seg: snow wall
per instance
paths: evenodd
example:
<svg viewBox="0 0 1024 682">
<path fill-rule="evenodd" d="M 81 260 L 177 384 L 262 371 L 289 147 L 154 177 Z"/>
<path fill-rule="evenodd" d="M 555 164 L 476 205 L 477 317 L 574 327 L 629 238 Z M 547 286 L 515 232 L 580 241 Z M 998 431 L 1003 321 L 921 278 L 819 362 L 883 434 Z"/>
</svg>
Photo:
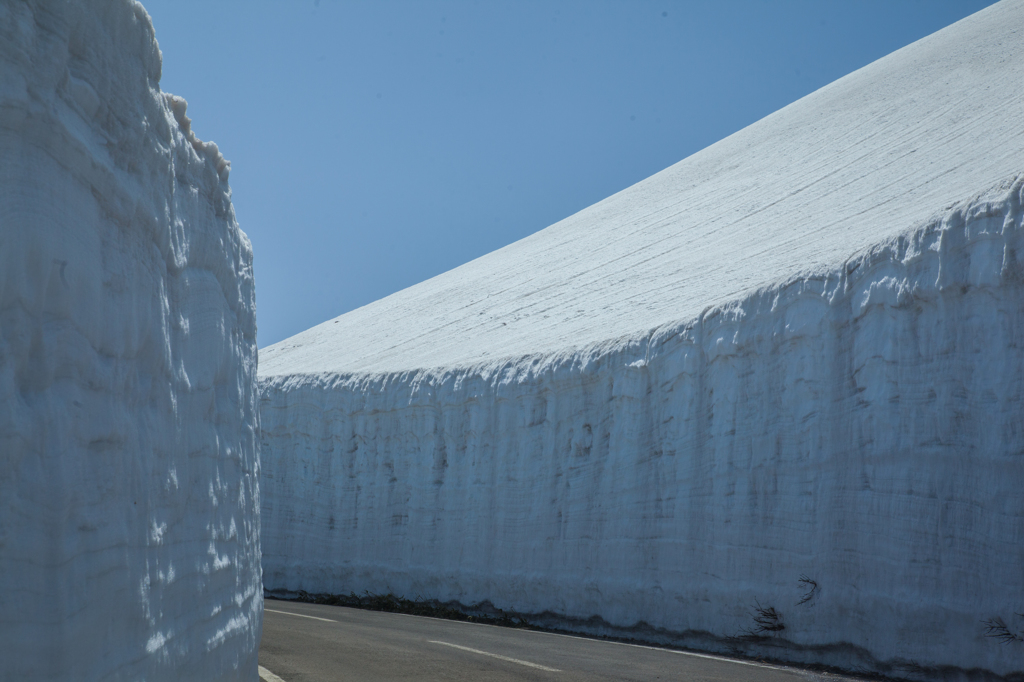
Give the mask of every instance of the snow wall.
<svg viewBox="0 0 1024 682">
<path fill-rule="evenodd" d="M 320 377 L 298 375 L 262 378 L 264 581 L 268 590 L 340 593 L 385 592 L 471 604 L 486 601 L 580 631 L 617 634 L 717 651 L 738 651 L 896 674 L 979 668 L 1000 674 L 1021 671 L 1021 649 L 985 636 L 984 622 L 1000 618 L 1015 630 L 1024 596 L 1024 482 L 1024 179 L 1019 177 L 817 277 L 798 279 L 706 311 L 697 319 L 660 328 L 626 346 L 512 360 L 491 369 Z M 761 641 L 751 638 L 756 606 L 776 609 L 784 629 Z"/>
<path fill-rule="evenodd" d="M 932 679 L 1024 675 L 1024 644 L 987 637 L 986 623 L 1024 637 L 1024 526 L 1024 249 L 1021 206 L 1024 181 L 1024 1 L 1012 0 L 991 7 L 848 75 L 685 160 L 530 237 L 260 351 L 263 558 L 265 587 L 273 593 L 385 593 L 513 609 L 541 623 L 577 630 Z"/>
<path fill-rule="evenodd" d="M 184 101 L 160 92 L 161 57 L 150 20 L 142 6 L 129 0 L 0 0 L 0 584 L 0 680 L 255 680 L 262 614 L 257 450 L 255 312 L 251 246 L 235 222 L 228 183 L 228 165 L 213 144 L 200 142 L 190 130 Z"/>
</svg>

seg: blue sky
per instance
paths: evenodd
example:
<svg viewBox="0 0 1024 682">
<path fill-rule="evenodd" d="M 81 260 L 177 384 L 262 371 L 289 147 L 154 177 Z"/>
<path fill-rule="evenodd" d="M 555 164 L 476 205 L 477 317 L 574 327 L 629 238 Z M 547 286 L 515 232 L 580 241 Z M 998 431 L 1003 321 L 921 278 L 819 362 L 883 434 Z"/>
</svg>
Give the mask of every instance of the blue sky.
<svg viewBox="0 0 1024 682">
<path fill-rule="evenodd" d="M 401 2 L 142 0 L 152 16 L 164 58 L 162 88 L 187 99 L 195 133 L 217 143 L 232 164 L 231 183 L 236 214 L 254 246 L 260 348 L 516 241 L 647 177 L 842 76 L 993 3 L 988 0 L 727 0 L 674 2 L 530 1 Z"/>
</svg>

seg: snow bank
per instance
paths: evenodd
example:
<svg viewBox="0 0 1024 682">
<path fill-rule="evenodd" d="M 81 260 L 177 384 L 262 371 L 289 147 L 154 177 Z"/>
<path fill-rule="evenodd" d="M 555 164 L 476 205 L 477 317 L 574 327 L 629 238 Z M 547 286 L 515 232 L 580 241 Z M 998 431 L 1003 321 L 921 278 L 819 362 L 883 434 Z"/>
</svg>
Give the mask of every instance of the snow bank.
<svg viewBox="0 0 1024 682">
<path fill-rule="evenodd" d="M 1024 2 L 1001 3 L 876 62 L 668 169 L 523 241 L 261 351 L 262 489 L 265 587 L 282 591 L 395 593 L 558 615 L 569 626 L 727 651 L 734 649 L 892 673 L 938 676 L 975 667 L 1002 675 L 1021 670 L 1021 650 L 985 636 L 985 621 L 1000 619 L 1016 632 L 1024 597 L 1024 291 L 1024 93 L 1018 83 L 1024 68 Z M 777 613 L 773 631 L 758 631 L 757 605 Z"/>
<path fill-rule="evenodd" d="M 129 0 L 0 1 L 0 500 L 0 679 L 255 680 L 262 607 L 255 396 L 255 314 L 251 246 L 235 221 L 228 184 L 228 165 L 213 144 L 200 142 L 190 130 L 184 102 L 159 91 L 161 58 L 149 18 L 142 6 Z"/>
</svg>

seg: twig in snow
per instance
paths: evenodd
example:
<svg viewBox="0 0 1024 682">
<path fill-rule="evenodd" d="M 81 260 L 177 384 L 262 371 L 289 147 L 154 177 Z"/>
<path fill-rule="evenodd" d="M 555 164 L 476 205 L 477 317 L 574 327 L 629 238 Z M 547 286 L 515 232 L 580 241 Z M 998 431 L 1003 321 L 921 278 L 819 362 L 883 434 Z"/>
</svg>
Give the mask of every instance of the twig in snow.
<svg viewBox="0 0 1024 682">
<path fill-rule="evenodd" d="M 1013 642 L 1024 642 L 1024 636 L 1011 630 L 1002 618 L 996 617 L 982 622 L 985 627 L 985 636 L 996 639 L 1005 644 L 1009 644 Z M 1024 618 L 1024 614 L 1017 614 L 1019 617 Z"/>
<path fill-rule="evenodd" d="M 807 590 L 798 603 L 799 606 L 812 600 L 815 595 L 818 588 L 817 582 L 805 575 L 801 575 L 798 581 L 802 588 Z"/>
</svg>

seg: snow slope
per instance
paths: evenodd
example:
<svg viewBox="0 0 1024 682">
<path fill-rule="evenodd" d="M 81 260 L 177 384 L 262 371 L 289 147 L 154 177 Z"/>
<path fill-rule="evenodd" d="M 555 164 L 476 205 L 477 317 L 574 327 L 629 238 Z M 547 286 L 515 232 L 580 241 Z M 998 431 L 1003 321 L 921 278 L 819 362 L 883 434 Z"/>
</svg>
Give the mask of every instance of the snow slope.
<svg viewBox="0 0 1024 682">
<path fill-rule="evenodd" d="M 1024 1 L 1002 2 L 841 79 L 696 155 L 531 237 L 260 351 L 264 581 L 268 590 L 317 592 L 382 591 L 555 614 L 579 630 L 614 631 L 719 650 L 733 649 L 900 674 L 978 668 L 1002 675 L 1022 670 L 1020 650 L 985 636 L 985 622 L 1000 619 L 1016 632 L 1024 597 L 1024 349 L 1024 124 Z M 757 604 L 775 608 L 784 627 L 765 638 L 750 638 Z"/>
<path fill-rule="evenodd" d="M 251 246 L 235 222 L 228 183 L 228 165 L 213 144 L 200 142 L 190 130 L 184 101 L 159 91 L 161 57 L 146 10 L 132 0 L 0 0 L 0 585 L 0 680 L 255 680 L 262 611 L 257 451 L 255 312 Z"/>
<path fill-rule="evenodd" d="M 1021 4 L 1015 1 L 994 6 L 845 77 L 642 182 L 529 237 L 430 280 L 315 327 L 261 351 L 260 375 L 387 372 L 478 364 L 496 358 L 560 352 L 628 334 L 638 337 L 666 322 L 696 318 L 709 306 L 798 275 L 821 273 L 855 253 L 918 224 L 950 204 L 1022 170 L 1024 90 L 1021 86 L 1024 33 Z"/>
</svg>

